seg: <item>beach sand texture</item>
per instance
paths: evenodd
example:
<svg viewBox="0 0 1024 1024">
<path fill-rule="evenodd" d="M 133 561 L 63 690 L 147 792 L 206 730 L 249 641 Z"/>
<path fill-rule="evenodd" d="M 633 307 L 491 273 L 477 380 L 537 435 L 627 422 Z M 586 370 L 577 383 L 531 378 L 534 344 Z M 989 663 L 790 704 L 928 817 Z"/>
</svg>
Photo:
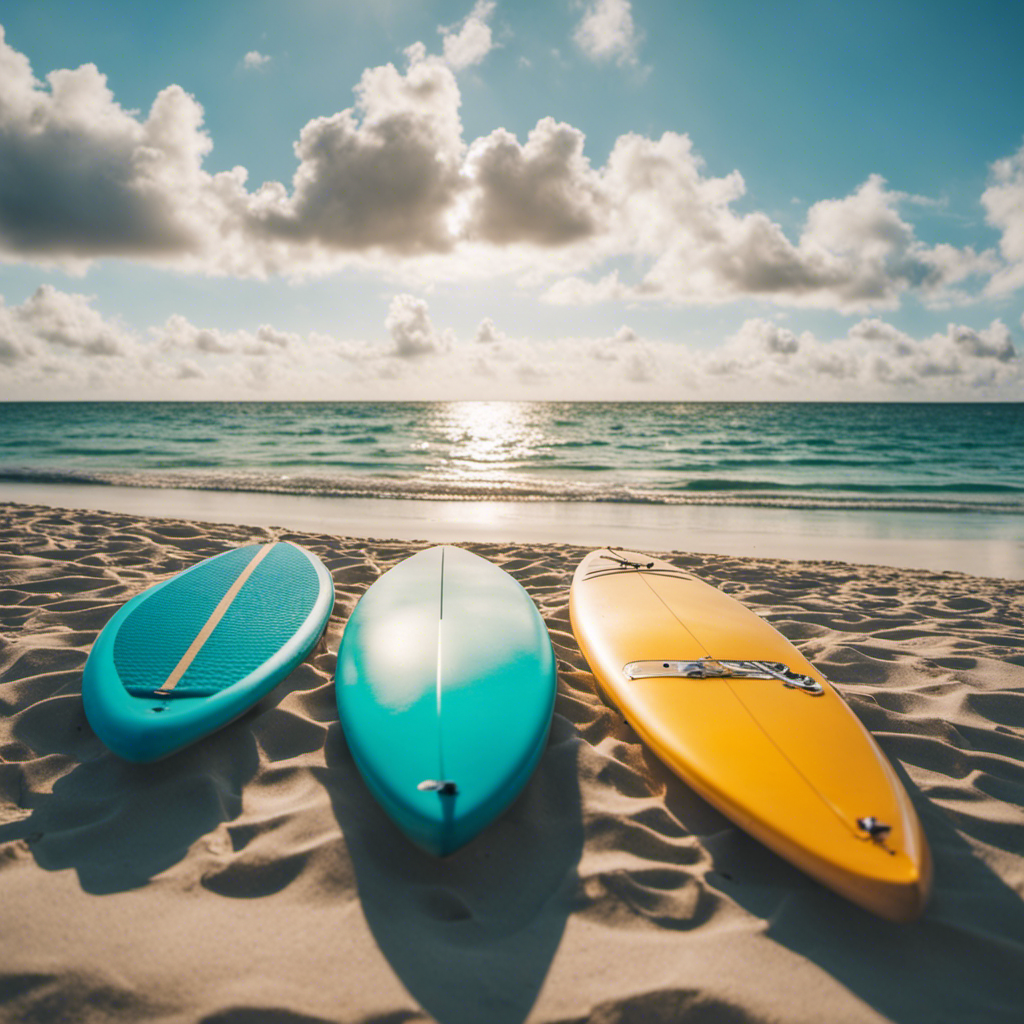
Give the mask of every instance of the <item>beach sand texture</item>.
<svg viewBox="0 0 1024 1024">
<path fill-rule="evenodd" d="M 1018 1022 L 1024 1018 L 1024 583 L 916 570 L 686 554 L 664 555 L 749 604 L 798 645 L 837 686 L 892 760 L 918 810 L 935 858 L 934 899 L 921 922 L 900 927 L 871 916 L 811 881 L 723 818 L 661 766 L 600 696 L 568 627 L 568 589 L 582 546 L 480 543 L 465 546 L 505 568 L 530 592 L 550 628 L 558 663 L 558 694 L 551 737 L 536 774 L 512 809 L 470 845 L 443 861 L 424 855 L 403 838 L 365 789 L 346 748 L 334 701 L 334 661 L 347 616 L 378 574 L 425 545 L 0 504 L 0 1021 L 379 1022 L 440 1021 L 444 1024 L 726 1022 Z M 94 637 L 121 604 L 154 582 L 229 547 L 275 537 L 294 540 L 320 555 L 334 576 L 338 599 L 326 635 L 312 655 L 251 712 L 215 735 L 156 765 L 131 765 L 110 754 L 90 730 L 81 707 L 81 672 Z"/>
</svg>

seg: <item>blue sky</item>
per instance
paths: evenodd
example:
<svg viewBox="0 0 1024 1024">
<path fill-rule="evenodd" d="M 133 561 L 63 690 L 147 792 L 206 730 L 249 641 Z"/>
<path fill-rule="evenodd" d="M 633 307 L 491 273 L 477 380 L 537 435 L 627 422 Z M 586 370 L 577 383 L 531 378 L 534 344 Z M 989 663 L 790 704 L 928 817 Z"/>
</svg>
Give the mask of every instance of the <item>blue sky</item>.
<svg viewBox="0 0 1024 1024">
<path fill-rule="evenodd" d="M 335 0 L 220 2 L 191 10 L 175 5 L 7 0 L 0 16 L 0 392 L 1 397 L 109 397 L 1024 398 L 1024 102 L 1017 73 L 1024 6 L 1004 3 L 652 3 L 605 0 L 341 3 Z"/>
</svg>

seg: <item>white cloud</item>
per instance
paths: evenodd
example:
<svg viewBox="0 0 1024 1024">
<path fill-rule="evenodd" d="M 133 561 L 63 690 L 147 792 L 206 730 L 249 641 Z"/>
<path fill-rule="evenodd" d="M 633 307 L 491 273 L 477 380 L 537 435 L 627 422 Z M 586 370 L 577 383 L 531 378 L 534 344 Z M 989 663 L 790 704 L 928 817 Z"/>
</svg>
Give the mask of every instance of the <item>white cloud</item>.
<svg viewBox="0 0 1024 1024">
<path fill-rule="evenodd" d="M 583 154 L 584 133 L 568 125 L 544 117 L 530 133 L 525 146 L 502 128 L 473 143 L 466 161 L 466 173 L 474 184 L 466 235 L 497 245 L 526 242 L 541 246 L 564 246 L 592 235 L 600 229 L 603 203 L 598 178 Z"/>
<path fill-rule="evenodd" d="M 5 43 L 0 28 L 0 257 L 64 264 L 109 255 L 140 257 L 189 269 L 249 276 L 330 268 L 342 264 L 346 255 L 378 250 L 403 253 L 446 250 L 453 243 L 446 220 L 463 185 L 459 166 L 465 147 L 458 112 L 460 97 L 451 69 L 412 46 L 406 75 L 389 65 L 367 70 L 356 88 L 356 107 L 307 123 L 295 148 L 299 163 L 291 193 L 275 182 L 249 194 L 243 167 L 212 176 L 201 167 L 213 144 L 202 128 L 203 108 L 177 85 L 160 92 L 145 122 L 119 106 L 95 66 L 50 73 L 45 85 L 34 79 L 26 59 Z"/>
<path fill-rule="evenodd" d="M 843 337 L 823 343 L 808 331 L 798 334 L 764 319 L 750 319 L 717 351 L 702 358 L 703 371 L 739 385 L 770 385 L 772 397 L 783 391 L 835 398 L 868 397 L 923 397 L 954 394 L 964 397 L 993 389 L 1009 395 L 1024 382 L 1021 364 L 1007 328 L 998 319 L 982 330 L 949 323 L 947 330 L 917 340 L 880 319 L 858 321 Z"/>
<path fill-rule="evenodd" d="M 393 354 L 402 359 L 411 359 L 444 351 L 451 346 L 451 336 L 437 332 L 431 322 L 426 301 L 409 294 L 399 294 L 392 299 L 385 322 L 385 327 L 391 336 L 394 345 Z"/>
<path fill-rule="evenodd" d="M 880 320 L 862 320 L 841 337 L 824 340 L 807 331 L 797 332 L 764 318 L 746 320 L 717 350 L 699 351 L 678 343 L 644 338 L 625 325 L 610 337 L 510 341 L 499 351 L 469 361 L 459 348 L 451 353 L 450 361 L 461 360 L 466 371 L 480 376 L 492 393 L 551 398 L 706 398 L 775 399 L 816 397 L 839 399 L 1014 397 L 1024 382 L 1024 369 L 1005 328 L 998 320 L 981 331 L 952 323 L 944 332 L 917 339 Z"/>
<path fill-rule="evenodd" d="M 205 354 L 226 354 L 236 352 L 240 346 L 240 340 L 237 334 L 232 335 L 215 329 L 196 327 L 183 316 L 176 314 L 169 318 L 162 329 L 153 332 L 157 339 L 160 350 L 168 353 L 191 350 Z"/>
<path fill-rule="evenodd" d="M 574 41 L 590 59 L 599 61 L 613 59 L 622 64 L 635 62 L 638 40 L 632 16 L 631 3 L 627 0 L 590 0 L 585 5 L 584 14 L 574 33 Z"/>
<path fill-rule="evenodd" d="M 481 63 L 494 46 L 491 29 L 488 22 L 496 7 L 494 0 L 478 0 L 470 13 L 464 18 L 456 33 L 454 26 L 438 28 L 443 37 L 443 54 L 445 62 L 456 71 Z"/>
<path fill-rule="evenodd" d="M 278 184 L 266 186 L 254 195 L 247 217 L 250 228 L 271 241 L 315 243 L 327 249 L 350 250 L 384 249 L 401 253 L 446 250 L 454 243 L 447 217 L 464 186 L 459 167 L 464 147 L 458 111 L 461 97 L 452 71 L 436 58 L 426 56 L 421 45 L 408 49 L 409 67 L 404 76 L 390 64 L 365 71 L 356 90 L 357 106 L 328 117 L 315 118 L 304 127 L 294 151 L 301 162 L 294 178 L 291 196 Z"/>
<path fill-rule="evenodd" d="M 255 346 L 260 346 L 262 350 L 271 347 L 282 349 L 297 345 L 300 340 L 298 336 L 292 333 L 280 331 L 268 325 L 261 325 L 256 332 L 255 341 Z"/>
<path fill-rule="evenodd" d="M 475 343 L 479 344 L 494 345 L 504 342 L 507 338 L 497 328 L 494 322 L 491 318 L 487 317 L 482 320 L 478 327 L 474 339 Z"/>
<path fill-rule="evenodd" d="M 11 366 L 25 358 L 26 354 L 22 348 L 13 340 L 8 336 L 3 324 L 0 322 L 0 364 Z"/>
<path fill-rule="evenodd" d="M 306 123 L 295 146 L 298 165 L 290 187 L 275 181 L 249 192 L 245 168 L 210 175 L 202 166 L 212 147 L 198 102 L 174 84 L 160 92 L 145 119 L 120 107 L 95 66 L 56 72 L 37 82 L 25 57 L 5 43 L 0 29 L 0 259 L 80 266 L 82 261 L 110 256 L 130 257 L 189 271 L 247 276 L 324 274 L 357 264 L 414 282 L 517 273 L 526 287 L 547 286 L 544 299 L 568 305 L 607 301 L 718 304 L 747 299 L 860 314 L 895 308 L 910 293 L 933 305 L 965 300 L 977 282 L 992 274 L 989 289 L 1002 294 L 1024 284 L 1024 150 L 996 164 L 983 200 L 990 223 L 1002 230 L 1001 255 L 921 242 L 904 210 L 917 201 L 873 174 L 849 195 L 815 202 L 795 239 L 763 212 L 737 212 L 747 187 L 740 172 L 710 175 L 688 136 L 668 131 L 656 140 L 629 133 L 618 138 L 604 167 L 591 166 L 579 128 L 544 117 L 522 142 L 501 128 L 466 144 L 460 117 L 461 94 L 451 65 L 418 43 L 408 48 L 405 72 L 390 64 L 365 70 L 356 88 L 353 107 Z M 622 38 L 629 5 L 591 4 L 586 11 L 594 38 Z M 483 39 L 470 24 L 486 26 L 494 5 L 480 2 L 447 40 Z"/>
<path fill-rule="evenodd" d="M 105 320 L 90 304 L 92 300 L 85 295 L 64 293 L 49 285 L 42 285 L 21 305 L 9 308 L 0 304 L 0 341 L 10 363 L 33 352 L 62 351 L 86 357 L 116 357 L 126 355 L 134 343 L 131 333 L 115 322 Z"/>
<path fill-rule="evenodd" d="M 612 335 L 587 343 L 577 372 L 584 381 L 589 376 L 591 388 L 595 386 L 595 381 L 601 381 L 604 387 L 621 387 L 625 384 L 648 385 L 662 378 L 670 366 L 682 366 L 691 358 L 685 346 L 660 342 L 653 342 L 643 338 L 631 327 L 623 325 Z M 569 342 L 570 353 L 575 345 Z M 585 372 L 589 365 L 590 373 Z"/>
<path fill-rule="evenodd" d="M 211 145 L 200 129 L 202 109 L 176 85 L 160 92 L 146 121 L 140 121 L 114 101 L 104 76 L 92 65 L 49 73 L 46 87 L 34 78 L 27 60 L 7 45 L 0 26 L 0 255 L 39 257 L 94 257 L 106 254 L 165 255 L 185 252 L 196 247 L 199 239 L 185 210 L 193 172 Z"/>
<path fill-rule="evenodd" d="M 628 285 L 614 271 L 594 283 L 574 276 L 555 283 L 544 296 L 550 302 L 566 304 L 621 300 L 720 303 L 743 298 L 761 298 L 783 305 L 854 312 L 897 307 L 903 294 L 912 289 L 933 302 L 947 298 L 953 285 L 991 268 L 991 256 L 945 246 L 928 247 L 915 237 L 913 227 L 900 216 L 899 205 L 912 197 L 888 189 L 883 179 L 874 174 L 850 196 L 813 204 L 798 242 L 791 242 L 781 227 L 761 212 L 737 214 L 732 206 L 746 191 L 742 176 L 736 171 L 722 178 L 707 176 L 688 136 L 667 132 L 658 141 L 631 134 L 619 138 L 600 177 L 605 204 L 612 212 L 604 245 L 616 251 L 646 257 L 650 262 L 639 283 Z"/>
<path fill-rule="evenodd" d="M 791 398 L 813 396 L 838 399 L 1020 397 L 1024 368 L 1009 329 L 998 319 L 982 329 L 954 323 L 929 336 L 914 337 L 879 318 L 862 318 L 840 337 L 824 338 L 762 318 L 748 319 L 715 350 L 697 350 L 672 341 L 647 338 L 625 323 L 611 335 L 540 339 L 507 336 L 486 316 L 472 335 L 458 341 L 451 330 L 435 324 L 426 301 L 406 293 L 393 296 L 384 324 L 390 341 L 342 341 L 321 333 L 301 336 L 265 323 L 254 332 L 198 326 L 179 314 L 139 335 L 95 310 L 90 299 L 45 286 L 18 306 L 0 305 L 0 398 L 141 397 L 215 398 L 278 397 L 465 398 L 470 397 L 577 398 Z"/>
<path fill-rule="evenodd" d="M 1009 330 L 998 318 L 985 330 L 977 331 L 963 326 L 949 325 L 947 336 L 958 351 L 968 356 L 983 360 L 994 359 L 1001 363 L 1008 363 L 1015 359 L 1017 354 Z"/>
<path fill-rule="evenodd" d="M 554 398 L 663 398 L 694 397 L 793 398 L 811 395 L 836 399 L 866 398 L 1013 397 L 1024 383 L 1024 368 L 1007 329 L 998 319 L 982 330 L 952 323 L 942 332 L 916 339 L 879 318 L 861 320 L 840 337 L 825 339 L 761 318 L 749 319 L 717 349 L 703 352 L 674 342 L 645 338 L 626 324 L 604 338 L 570 337 L 548 340 L 509 337 L 497 331 L 491 318 L 484 319 L 468 344 L 451 344 L 443 351 L 434 350 L 430 386 L 418 393 L 444 397 L 497 395 Z M 427 317 L 426 303 L 417 303 L 416 318 L 428 336 L 438 333 Z M 404 378 L 399 369 L 393 379 Z"/>
<path fill-rule="evenodd" d="M 159 351 L 170 354 L 185 352 L 209 355 L 224 355 L 238 353 L 249 355 L 265 355 L 289 349 L 296 350 L 301 343 L 300 335 L 281 331 L 269 325 L 261 325 L 254 334 L 244 330 L 226 332 L 215 328 L 196 327 L 180 314 L 173 314 L 162 327 L 150 331 Z"/>
<path fill-rule="evenodd" d="M 543 300 L 554 305 L 586 306 L 622 299 L 634 298 L 633 290 L 626 286 L 620 281 L 618 271 L 613 271 L 598 280 L 593 282 L 577 277 L 571 277 L 560 279 L 550 286 L 542 295 Z"/>
<path fill-rule="evenodd" d="M 738 331 L 728 339 L 722 347 L 702 360 L 702 367 L 706 372 L 718 377 L 742 378 L 779 379 L 777 371 L 795 361 L 802 349 L 805 355 L 817 344 L 808 332 L 799 338 L 794 332 L 761 318 L 754 318 L 744 322 Z"/>
<path fill-rule="evenodd" d="M 184 360 L 177 365 L 175 377 L 179 380 L 184 381 L 201 380 L 206 379 L 206 374 L 194 360 Z"/>
<path fill-rule="evenodd" d="M 657 369 L 655 361 L 649 352 L 636 352 L 629 355 L 626 360 L 623 369 L 623 375 L 626 380 L 636 384 L 645 384 L 657 380 Z"/>
<path fill-rule="evenodd" d="M 1000 250 L 1007 264 L 994 275 L 988 286 L 988 292 L 997 295 L 1006 294 L 1024 285 L 1024 144 L 1016 153 L 994 163 L 992 167 L 992 184 L 986 189 L 981 198 L 989 223 L 1001 231 Z"/>
<path fill-rule="evenodd" d="M 304 397 L 319 386 L 321 397 L 338 397 L 338 382 L 371 376 L 387 362 L 380 346 L 361 342 L 344 342 L 314 333 L 304 338 L 265 324 L 254 332 L 197 326 L 181 315 L 173 315 L 161 326 L 149 328 L 140 336 L 94 309 L 90 298 L 44 286 L 20 305 L 8 306 L 0 299 L 0 398 L 73 399 L 83 398 L 243 398 L 272 392 L 278 397 Z M 360 363 L 371 369 L 361 372 Z"/>
<path fill-rule="evenodd" d="M 257 51 L 253 50 L 246 53 L 242 62 L 244 68 L 248 70 L 258 70 L 266 67 L 272 60 L 272 58 Z"/>
<path fill-rule="evenodd" d="M 19 323 L 15 313 L 0 301 L 0 365 L 11 367 L 30 358 L 35 355 L 36 350 Z"/>
</svg>

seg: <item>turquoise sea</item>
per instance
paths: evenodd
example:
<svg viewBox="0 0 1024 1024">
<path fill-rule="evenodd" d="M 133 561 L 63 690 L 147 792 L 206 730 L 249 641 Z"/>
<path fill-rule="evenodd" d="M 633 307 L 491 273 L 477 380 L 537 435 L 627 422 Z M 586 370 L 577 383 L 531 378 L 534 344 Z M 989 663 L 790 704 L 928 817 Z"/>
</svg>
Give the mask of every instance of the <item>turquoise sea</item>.
<svg viewBox="0 0 1024 1024">
<path fill-rule="evenodd" d="M 81 403 L 8 403 L 0 405 L 0 482 L 83 484 L 312 495 L 343 498 L 598 502 L 926 512 L 959 516 L 992 513 L 1024 516 L 1024 404 L 770 404 L 748 403 L 626 404 L 461 402 L 439 403 Z"/>
<path fill-rule="evenodd" d="M 882 564 L 1024 579 L 1024 404 L 685 403 L 673 404 L 481 402 L 393 403 L 125 403 L 0 403 L 0 500 L 157 516 L 269 526 L 342 535 L 460 543 L 476 540 L 628 545 L 650 551 L 691 550 L 735 555 Z"/>
</svg>

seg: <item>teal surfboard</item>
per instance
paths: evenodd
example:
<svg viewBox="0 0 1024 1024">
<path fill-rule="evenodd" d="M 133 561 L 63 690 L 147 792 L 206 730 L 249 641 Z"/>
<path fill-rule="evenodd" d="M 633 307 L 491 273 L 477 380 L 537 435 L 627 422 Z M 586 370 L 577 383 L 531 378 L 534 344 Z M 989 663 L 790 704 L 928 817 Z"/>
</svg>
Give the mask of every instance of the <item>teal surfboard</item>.
<svg viewBox="0 0 1024 1024">
<path fill-rule="evenodd" d="M 556 688 L 555 661 L 548 631 L 534 603 L 521 585 L 496 565 L 462 549 L 444 545 L 419 552 L 387 572 L 366 591 L 348 620 L 339 652 L 336 673 L 338 709 L 350 751 L 368 787 L 394 822 L 419 846 L 441 857 L 464 845 L 504 811 L 527 783 L 544 749 L 552 717 Z"/>
<path fill-rule="evenodd" d="M 241 547 L 207 559 L 141 593 L 125 604 L 102 630 L 89 655 L 83 674 L 83 699 L 86 716 L 97 735 L 113 751 L 129 761 L 146 762 L 165 757 L 225 725 L 253 706 L 304 659 L 323 633 L 334 604 L 333 580 L 315 554 L 285 541 Z"/>
</svg>

